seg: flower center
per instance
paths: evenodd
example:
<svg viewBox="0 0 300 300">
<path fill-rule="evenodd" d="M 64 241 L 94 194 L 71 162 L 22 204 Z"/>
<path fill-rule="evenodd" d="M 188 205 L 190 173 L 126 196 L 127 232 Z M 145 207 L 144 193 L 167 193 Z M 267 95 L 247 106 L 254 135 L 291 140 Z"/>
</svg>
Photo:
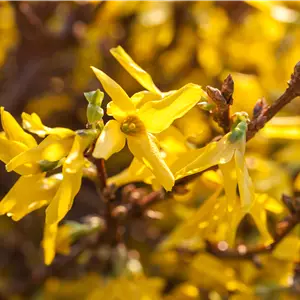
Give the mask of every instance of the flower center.
<svg viewBox="0 0 300 300">
<path fill-rule="evenodd" d="M 121 124 L 121 131 L 128 135 L 136 135 L 144 132 L 145 130 L 144 124 L 142 122 L 137 116 L 128 116 Z"/>
</svg>

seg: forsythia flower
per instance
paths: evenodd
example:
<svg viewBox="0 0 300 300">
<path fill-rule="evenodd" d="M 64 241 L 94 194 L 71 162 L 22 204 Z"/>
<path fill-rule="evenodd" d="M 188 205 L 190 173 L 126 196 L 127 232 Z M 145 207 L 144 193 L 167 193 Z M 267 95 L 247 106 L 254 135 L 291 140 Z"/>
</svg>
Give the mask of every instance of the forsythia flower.
<svg viewBox="0 0 300 300">
<path fill-rule="evenodd" d="M 137 65 L 132 60 L 122 48 L 119 47 L 111 50 L 125 68 L 131 72 L 141 83 L 148 88 L 151 92 L 144 91 L 136 94 L 130 98 L 124 90 L 113 80 L 103 72 L 93 67 L 92 68 L 103 87 L 112 100 L 107 107 L 107 114 L 113 116 L 115 120 L 111 120 L 106 124 L 97 141 L 93 155 L 94 157 L 108 159 L 112 154 L 121 150 L 125 145 L 126 140 L 131 153 L 150 170 L 166 190 L 171 190 L 174 184 L 174 177 L 160 154 L 156 139 L 152 134 L 157 134 L 163 131 L 169 127 L 175 119 L 179 118 L 192 108 L 201 98 L 204 93 L 198 85 L 192 84 L 188 84 L 178 90 L 167 93 L 161 93 L 152 81 L 151 77 Z"/>
<path fill-rule="evenodd" d="M 176 178 L 177 179 L 203 171 L 217 164 L 224 176 L 224 186 L 227 202 L 227 212 L 229 227 L 227 239 L 230 244 L 233 244 L 237 227 L 242 218 L 248 213 L 252 216 L 263 238 L 265 243 L 269 243 L 273 240 L 267 230 L 266 213 L 261 198 L 256 198 L 253 184 L 248 172 L 244 157 L 245 151 L 247 123 L 242 119 L 231 132 L 226 135 L 219 141 L 210 143 L 206 147 L 199 149 L 190 151 L 188 155 L 181 155 L 175 163 L 170 167 Z M 240 200 L 237 199 L 236 190 L 237 184 L 239 188 Z"/>
<path fill-rule="evenodd" d="M 179 130 L 175 127 L 171 125 L 171 126 L 156 136 L 158 140 L 161 148 L 161 153 L 165 159 L 168 166 L 169 166 L 177 159 L 178 155 L 185 152 L 189 150 L 185 141 L 185 138 Z M 156 180 L 154 176 L 148 168 L 141 162 L 138 159 L 134 158 L 131 163 L 130 166 L 118 174 L 109 178 L 108 179 L 108 184 L 113 184 L 118 187 L 132 182 L 142 182 L 153 185 L 153 188 L 161 187 L 161 184 Z"/>
<path fill-rule="evenodd" d="M 50 264 L 54 257 L 55 253 L 55 245 L 57 229 L 58 224 L 64 217 L 70 209 L 74 199 L 80 188 L 82 175 L 84 164 L 84 151 L 93 141 L 96 137 L 96 130 L 84 130 L 75 132 L 65 128 L 50 128 L 43 125 L 39 117 L 35 114 L 29 115 L 24 113 L 22 116 L 24 125 L 26 129 L 43 137 L 48 134 L 48 136 L 38 145 L 32 136 L 24 132 L 12 116 L 1 108 L 1 118 L 4 131 L 1 135 L 1 142 L 4 147 L 0 158 L 5 162 L 7 171 L 17 171 L 22 175 L 13 187 L 0 203 L 0 214 L 5 214 L 9 215 L 16 221 L 20 219 L 32 211 L 48 204 L 46 211 L 46 218 L 43 244 L 45 255 L 45 263 Z M 62 174 L 58 174 L 46 178 L 46 172 L 55 168 L 62 164 L 63 168 Z"/>
<path fill-rule="evenodd" d="M 55 248 L 56 236 L 58 228 L 58 224 L 72 207 L 73 201 L 80 189 L 85 159 L 84 161 L 84 151 L 92 141 L 91 136 L 84 136 L 76 135 L 70 152 L 63 164 L 63 180 L 58 190 L 50 204 L 46 210 L 46 215 L 43 245 L 45 253 L 45 260 L 46 264 L 50 264 L 55 256 Z"/>
</svg>

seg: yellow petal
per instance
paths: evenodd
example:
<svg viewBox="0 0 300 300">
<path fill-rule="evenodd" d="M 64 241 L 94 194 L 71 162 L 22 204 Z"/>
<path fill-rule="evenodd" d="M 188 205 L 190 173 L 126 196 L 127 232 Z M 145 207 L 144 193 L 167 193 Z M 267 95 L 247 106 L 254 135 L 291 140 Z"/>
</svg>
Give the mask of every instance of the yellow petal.
<svg viewBox="0 0 300 300">
<path fill-rule="evenodd" d="M 44 178 L 46 174 L 35 174 L 37 175 L 21 176 L 19 179 L 11 189 L 2 200 L 0 203 L 0 214 L 6 214 L 10 216 L 14 221 L 18 221 L 26 215 L 35 210 L 49 203 L 55 194 L 61 181 L 61 178 L 57 176 L 53 176 L 48 178 Z"/>
<path fill-rule="evenodd" d="M 46 211 L 46 215 L 44 235 L 43 243 L 45 260 L 45 264 L 50 264 L 54 258 L 55 252 L 55 245 L 57 230 L 57 225 L 65 216 L 70 209 L 73 203 L 74 198 L 79 191 L 81 183 L 82 172 L 78 171 L 77 173 L 72 173 L 64 172 L 64 177 L 62 182 L 55 196 L 51 202 Z"/>
<path fill-rule="evenodd" d="M 200 145 L 208 141 L 211 135 L 211 129 L 208 118 L 202 110 L 201 111 L 197 105 L 189 111 L 181 118 L 175 120 L 174 124 L 182 133 L 188 141 L 196 145 Z"/>
<path fill-rule="evenodd" d="M 34 147 L 38 144 L 37 143 L 33 137 L 29 134 L 25 132 L 10 113 L 5 111 L 3 107 L 0 108 L 2 126 L 4 131 L 5 131 L 6 135 L 9 140 L 14 141 L 20 142 L 27 146 L 28 148 Z"/>
<path fill-rule="evenodd" d="M 4 162 L 6 164 L 15 157 L 19 155 L 21 153 L 25 151 L 29 148 L 22 143 L 14 141 L 9 140 L 4 136 L 0 136 L 0 160 Z M 17 173 L 21 175 L 25 175 L 34 174 L 40 171 L 39 167 L 35 164 L 27 164 L 17 167 L 14 171 Z"/>
<path fill-rule="evenodd" d="M 159 141 L 160 145 L 163 149 L 165 151 L 168 153 L 175 154 L 173 155 L 187 152 L 189 150 L 186 144 L 186 142 L 185 138 L 179 130 L 175 127 L 171 125 L 171 126 L 162 132 L 156 135 L 156 136 Z"/>
<path fill-rule="evenodd" d="M 108 179 L 108 184 L 113 184 L 117 186 L 118 187 L 129 183 L 136 182 L 141 182 L 146 181 L 148 182 L 150 177 L 154 177 L 153 176 L 150 170 L 141 162 L 138 159 L 134 158 L 129 167 L 124 170 L 118 174 L 109 178 Z"/>
<path fill-rule="evenodd" d="M 27 146 L 20 142 L 9 140 L 6 136 L 4 132 L 0 132 L 0 160 L 6 163 L 16 156 L 22 152 L 26 151 L 28 148 Z"/>
<path fill-rule="evenodd" d="M 167 165 L 161 156 L 158 148 L 152 135 L 148 133 L 144 133 L 146 134 L 141 134 L 137 136 L 127 136 L 128 146 L 133 155 L 147 166 L 162 185 L 167 191 L 171 190 L 174 184 L 174 177 Z"/>
<path fill-rule="evenodd" d="M 76 135 L 72 148 L 68 156 L 63 165 L 63 180 L 58 190 L 46 211 L 46 215 L 43 245 L 44 249 L 45 263 L 50 265 L 55 255 L 55 246 L 57 231 L 57 225 L 65 216 L 72 206 L 75 197 L 80 189 L 84 163 L 84 157 L 83 152 L 86 146 L 86 141 L 78 135 Z"/>
<path fill-rule="evenodd" d="M 264 207 L 264 204 L 267 199 L 267 195 L 261 194 L 263 195 L 256 195 L 256 198 L 249 212 L 253 219 L 262 238 L 264 244 L 269 244 L 273 242 L 273 239 L 268 230 L 268 225 L 266 211 Z"/>
<path fill-rule="evenodd" d="M 144 104 L 141 108 L 138 113 L 139 118 L 141 119 L 149 132 L 154 133 L 158 133 L 164 130 L 170 126 L 174 120 L 181 117 L 191 109 L 201 98 L 204 93 L 200 86 L 191 83 L 186 85 L 174 93 L 166 97 L 161 100 L 155 101 L 151 101 Z"/>
<path fill-rule="evenodd" d="M 117 120 L 121 122 L 123 120 L 127 117 L 127 113 L 119 108 L 113 101 L 111 101 L 107 104 L 106 109 L 107 115 L 112 116 Z"/>
<path fill-rule="evenodd" d="M 15 141 L 11 141 L 5 138 L 1 137 L 0 138 L 0 160 L 6 163 L 16 156 L 25 151 L 28 149 L 24 144 Z"/>
<path fill-rule="evenodd" d="M 237 181 L 235 169 L 235 164 L 233 160 L 230 160 L 228 163 L 224 164 L 219 164 L 219 167 L 222 173 L 223 177 L 223 182 L 226 196 L 228 205 L 228 208 L 227 208 L 229 212 L 232 212 L 234 207 L 237 200 L 236 189 L 237 185 Z"/>
<path fill-rule="evenodd" d="M 63 175 L 63 180 L 55 196 L 48 207 L 46 211 L 46 223 L 53 223 L 61 221 L 65 216 L 72 206 L 74 198 L 79 191 L 81 184 L 82 171 L 78 169 L 78 172 L 74 173 L 67 172 L 64 166 Z"/>
<path fill-rule="evenodd" d="M 255 192 L 254 188 L 253 183 L 250 176 L 249 175 L 244 156 L 241 152 L 240 150 L 236 150 L 235 155 L 236 171 L 239 190 L 241 202 L 242 207 L 245 212 L 249 210 L 253 204 L 255 199 Z"/>
<path fill-rule="evenodd" d="M 126 138 L 124 133 L 120 130 L 120 123 L 114 120 L 109 120 L 111 121 L 108 121 L 101 133 L 96 143 L 95 148 L 93 152 L 93 156 L 97 158 L 102 158 L 107 159 L 113 154 L 120 151 L 125 145 Z"/>
<path fill-rule="evenodd" d="M 217 203 L 218 197 L 222 191 L 222 187 L 219 187 L 195 212 L 193 215 L 184 221 L 178 226 L 173 231 L 160 246 L 159 246 L 161 250 L 166 250 L 194 241 L 196 242 L 205 238 L 203 235 L 203 230 L 209 226 L 209 221 L 212 217 L 211 213 L 214 207 Z"/>
<path fill-rule="evenodd" d="M 22 113 L 23 127 L 25 129 L 31 132 L 32 133 L 36 134 L 40 137 L 44 137 L 49 134 L 56 135 L 62 138 L 65 138 L 71 136 L 75 134 L 75 132 L 69 129 L 65 128 L 55 127 L 57 128 L 50 128 L 44 125 L 43 124 L 40 118 L 37 114 L 33 113 L 31 115 L 26 113 Z"/>
<path fill-rule="evenodd" d="M 202 148 L 194 150 L 189 151 L 188 154 L 183 154 L 179 155 L 177 160 L 171 165 L 171 170 L 175 176 L 175 179 L 179 179 L 188 175 L 191 175 L 202 171 L 215 165 L 227 163 L 233 156 L 236 146 L 235 144 L 229 142 L 227 134 L 220 141 L 216 142 L 212 142 Z"/>
<path fill-rule="evenodd" d="M 233 247 L 235 242 L 236 232 L 238 228 L 238 225 L 245 214 L 242 213 L 240 204 L 237 198 L 236 189 L 237 185 L 237 181 L 235 168 L 235 164 L 234 160 L 230 160 L 227 164 L 219 164 L 219 167 L 222 173 L 223 177 L 223 183 L 225 191 L 227 207 L 226 209 L 227 211 L 226 218 L 224 221 L 228 224 L 228 228 L 226 232 L 226 240 L 231 248 Z"/>
<path fill-rule="evenodd" d="M 56 243 L 55 241 L 56 247 L 56 252 L 62 254 L 66 255 L 70 254 L 72 238 L 72 234 L 73 232 L 72 227 L 67 224 L 65 224 L 58 227 L 58 230 L 56 238 Z"/>
<path fill-rule="evenodd" d="M 52 262 L 55 256 L 55 250 L 56 240 L 58 228 L 58 224 L 56 223 L 52 224 L 48 224 L 46 223 L 45 225 L 43 241 L 42 240 L 42 244 L 44 251 L 44 261 L 46 265 L 50 265 Z"/>
<path fill-rule="evenodd" d="M 131 101 L 134 103 L 135 107 L 139 109 L 141 106 L 150 101 L 154 101 L 161 100 L 161 99 L 164 94 L 160 95 L 159 95 L 156 93 L 151 92 L 147 91 L 136 92 L 131 98 Z"/>
<path fill-rule="evenodd" d="M 135 110 L 134 106 L 126 92 L 123 90 L 121 86 L 116 83 L 116 82 L 103 72 L 96 68 L 92 67 L 91 67 L 99 81 L 100 81 L 104 89 L 110 97 L 115 104 L 122 110 L 129 113 Z"/>
<path fill-rule="evenodd" d="M 134 78 L 145 88 L 150 91 L 154 93 L 158 94 L 162 93 L 160 91 L 155 85 L 150 75 L 139 66 L 133 60 L 125 51 L 121 46 L 116 47 L 118 48 L 114 48 L 110 50 L 111 53 L 126 70 L 130 75 Z"/>
<path fill-rule="evenodd" d="M 59 222 L 66 214 L 71 207 L 73 202 L 74 198 L 79 191 L 81 184 L 81 180 L 84 164 L 84 157 L 83 153 L 84 147 L 84 140 L 80 136 L 76 135 L 72 148 L 70 152 L 63 165 L 63 180 L 54 198 L 51 202 L 46 211 L 46 223 L 51 223 Z"/>
<path fill-rule="evenodd" d="M 19 155 L 13 158 L 6 166 L 7 171 L 9 172 L 16 169 L 16 168 L 25 164 L 30 163 L 38 164 L 42 160 L 47 160 L 52 162 L 57 161 L 66 156 L 69 152 L 71 148 L 74 138 L 70 137 L 65 139 L 62 139 L 57 136 L 49 135 L 37 146 L 19 154 Z"/>
</svg>

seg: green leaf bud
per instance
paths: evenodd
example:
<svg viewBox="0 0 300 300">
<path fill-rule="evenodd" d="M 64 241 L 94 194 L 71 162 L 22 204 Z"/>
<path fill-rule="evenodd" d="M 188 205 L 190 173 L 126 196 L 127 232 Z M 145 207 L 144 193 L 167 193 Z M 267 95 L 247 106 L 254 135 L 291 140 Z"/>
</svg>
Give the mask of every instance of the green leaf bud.
<svg viewBox="0 0 300 300">
<path fill-rule="evenodd" d="M 89 103 L 87 107 L 87 119 L 89 124 L 93 124 L 99 121 L 103 118 L 104 112 L 102 108 L 101 109 L 102 100 L 103 102 L 104 93 L 102 92 L 98 89 L 99 90 L 84 93 L 84 94 L 86 98 Z"/>
</svg>

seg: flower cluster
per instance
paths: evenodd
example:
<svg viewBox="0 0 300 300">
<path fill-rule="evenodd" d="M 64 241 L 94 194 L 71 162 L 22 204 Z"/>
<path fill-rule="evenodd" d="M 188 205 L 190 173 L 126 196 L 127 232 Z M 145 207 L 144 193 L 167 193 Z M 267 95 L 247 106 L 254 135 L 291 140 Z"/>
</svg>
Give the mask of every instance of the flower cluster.
<svg viewBox="0 0 300 300">
<path fill-rule="evenodd" d="M 38 115 L 22 113 L 23 129 L 44 139 L 38 144 L 33 136 L 23 130 L 16 121 L 8 112 L 1 108 L 1 118 L 3 130 L 0 136 L 0 159 L 5 163 L 7 172 L 13 171 L 22 175 L 0 203 L 0 214 L 6 214 L 17 221 L 34 210 L 47 205 L 46 212 L 43 245 L 46 264 L 50 264 L 55 256 L 59 223 L 72 207 L 73 201 L 80 189 L 84 168 L 89 162 L 85 155 L 89 151 L 95 159 L 109 159 L 111 155 L 123 149 L 126 143 L 134 158 L 129 168 L 108 179 L 108 183 L 118 186 L 133 182 L 141 181 L 152 185 L 155 190 L 162 187 L 167 191 L 171 191 L 176 181 L 203 171 L 214 166 L 219 166 L 223 179 L 225 197 L 214 197 L 201 207 L 203 219 L 196 222 L 206 222 L 211 231 L 218 231 L 223 226 L 221 238 L 233 245 L 236 230 L 242 218 L 247 214 L 251 215 L 266 243 L 270 243 L 272 239 L 267 230 L 264 204 L 255 193 L 252 181 L 248 173 L 244 157 L 245 153 L 247 124 L 247 114 L 242 112 L 232 116 L 232 130 L 217 141 L 213 141 L 201 148 L 197 148 L 186 140 L 182 133 L 174 124 L 175 120 L 182 119 L 196 108 L 197 103 L 207 103 L 209 97 L 198 85 L 190 83 L 176 90 L 162 92 L 154 83 L 150 75 L 133 61 L 120 46 L 111 50 L 112 54 L 128 73 L 142 85 L 145 89 L 130 97 L 121 86 L 102 71 L 91 67 L 111 100 L 107 105 L 106 114 L 112 118 L 103 126 L 103 112 L 101 105 L 104 94 L 98 90 L 85 94 L 89 103 L 87 109 L 88 129 L 75 131 L 65 128 L 50 128 L 44 125 Z M 209 209 L 205 206 L 217 207 L 213 216 L 209 214 Z M 220 220 L 219 225 L 209 220 Z M 173 239 L 171 245 L 176 245 Z M 218 189 L 218 196 L 222 189 Z"/>
<path fill-rule="evenodd" d="M 25 132 L 11 115 L 1 107 L 1 116 L 2 126 L 4 130 L 1 134 L 0 141 L 1 146 L 0 154 L 0 158 L 6 165 L 7 172 L 14 171 L 21 176 L 12 188 L 0 203 L 0 213 L 9 215 L 13 220 L 17 221 L 34 210 L 47 205 L 43 245 L 45 253 L 45 263 L 50 264 L 54 258 L 55 252 L 55 246 L 58 224 L 65 216 L 72 206 L 73 201 L 81 186 L 81 180 L 85 163 L 84 152 L 94 140 L 97 135 L 97 130 L 90 130 L 74 131 L 64 128 L 50 128 L 43 125 L 39 117 L 35 114 L 30 115 L 22 113 L 23 127 L 29 131 L 36 134 L 40 137 L 47 137 L 38 145 L 33 136 Z M 47 176 L 47 173 L 62 166 L 62 172 Z"/>
</svg>

